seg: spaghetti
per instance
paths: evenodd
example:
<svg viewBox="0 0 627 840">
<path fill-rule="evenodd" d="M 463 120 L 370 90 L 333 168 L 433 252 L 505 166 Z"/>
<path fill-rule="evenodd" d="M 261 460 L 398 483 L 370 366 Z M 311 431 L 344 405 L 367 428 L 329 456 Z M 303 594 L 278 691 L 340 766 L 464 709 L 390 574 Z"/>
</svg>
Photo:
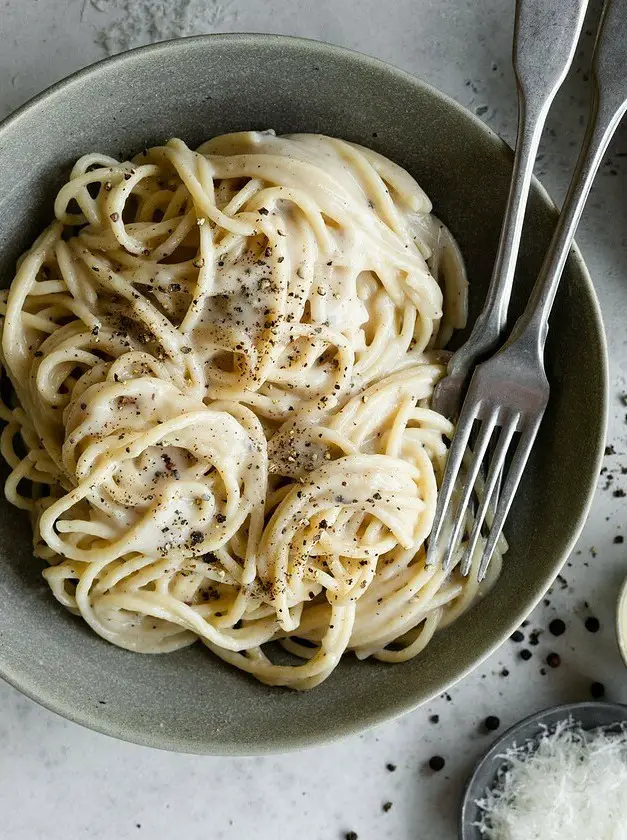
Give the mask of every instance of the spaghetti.
<svg viewBox="0 0 627 840">
<path fill-rule="evenodd" d="M 19 261 L 17 275 L 2 299 L 2 362 L 14 394 L 2 408 L 1 452 L 12 469 L 6 484 L 6 499 L 32 515 L 35 554 L 49 565 L 43 573 L 56 598 L 106 639 L 133 652 L 169 652 L 201 639 L 216 655 L 266 683 L 306 689 L 328 677 L 346 650 L 392 663 L 420 653 L 438 628 L 454 620 L 479 594 L 475 574 L 464 578 L 423 563 L 452 425 L 429 407 L 430 395 L 443 370 L 443 345 L 466 318 L 466 275 L 459 250 L 447 228 L 432 215 L 430 201 L 408 173 L 372 150 L 325 136 L 247 132 L 217 137 L 193 151 L 176 138 L 124 162 L 93 153 L 78 160 L 55 202 L 55 220 Z M 292 656 L 275 655 L 276 641 Z"/>
</svg>

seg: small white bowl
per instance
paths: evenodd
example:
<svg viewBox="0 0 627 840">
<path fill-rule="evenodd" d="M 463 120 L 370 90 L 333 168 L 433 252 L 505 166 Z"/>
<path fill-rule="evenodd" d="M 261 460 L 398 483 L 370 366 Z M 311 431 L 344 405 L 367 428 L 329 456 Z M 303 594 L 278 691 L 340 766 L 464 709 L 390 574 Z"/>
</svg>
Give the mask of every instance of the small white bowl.
<svg viewBox="0 0 627 840">
<path fill-rule="evenodd" d="M 627 666 L 627 577 L 620 590 L 618 601 L 616 619 L 616 632 L 619 649 L 626 666 Z"/>
</svg>

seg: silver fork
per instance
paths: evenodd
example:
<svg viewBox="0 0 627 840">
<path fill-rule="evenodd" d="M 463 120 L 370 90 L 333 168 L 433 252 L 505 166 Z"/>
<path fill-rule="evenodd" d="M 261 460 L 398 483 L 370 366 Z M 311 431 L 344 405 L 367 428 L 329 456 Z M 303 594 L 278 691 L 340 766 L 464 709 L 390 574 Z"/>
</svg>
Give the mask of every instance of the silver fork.
<svg viewBox="0 0 627 840">
<path fill-rule="evenodd" d="M 534 165 L 542 132 L 550 106 L 571 65 L 582 26 L 588 0 L 517 0 L 516 5 L 513 50 L 513 63 L 517 82 L 518 104 L 518 127 L 511 181 L 494 265 L 485 303 L 468 339 L 449 361 L 446 375 L 436 386 L 432 402 L 434 409 L 452 420 L 458 417 L 472 369 L 497 349 L 503 340 L 525 212 Z"/>
<path fill-rule="evenodd" d="M 607 0 L 602 13 L 592 64 L 592 98 L 587 128 L 577 163 L 552 240 L 527 305 L 504 346 L 489 360 L 478 365 L 473 374 L 454 435 L 437 504 L 426 564 L 434 563 L 439 554 L 439 542 L 462 462 L 475 421 L 479 424 L 474 452 L 464 477 L 452 527 L 442 559 L 445 569 L 449 569 L 462 533 L 466 513 L 490 440 L 498 429 L 485 485 L 461 565 L 461 574 L 468 574 L 490 503 L 510 449 L 513 453 L 478 569 L 479 580 L 483 579 L 500 535 L 548 402 L 550 390 L 543 359 L 549 316 L 573 238 L 592 184 L 610 140 L 627 108 L 627 0 Z M 515 434 L 521 435 L 515 446 L 511 447 Z"/>
</svg>

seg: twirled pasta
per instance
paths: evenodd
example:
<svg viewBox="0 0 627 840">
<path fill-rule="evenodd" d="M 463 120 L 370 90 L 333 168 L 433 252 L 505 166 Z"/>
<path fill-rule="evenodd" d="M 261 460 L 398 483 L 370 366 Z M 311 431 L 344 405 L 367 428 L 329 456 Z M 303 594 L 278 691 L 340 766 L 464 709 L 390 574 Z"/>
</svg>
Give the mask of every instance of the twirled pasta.
<svg viewBox="0 0 627 840">
<path fill-rule="evenodd" d="M 80 159 L 56 199 L 55 220 L 19 261 L 16 277 L 2 299 L 2 362 L 14 394 L 2 407 L 2 453 L 12 470 L 5 487 L 8 500 L 32 514 L 35 554 L 50 565 L 43 573 L 57 599 L 108 641 L 137 652 L 171 651 L 201 639 L 216 655 L 267 683 L 307 689 L 326 679 L 346 650 L 387 661 L 402 661 L 422 651 L 437 628 L 457 617 L 479 594 L 475 578 L 424 567 L 425 547 L 452 424 L 429 408 L 429 399 L 443 368 L 442 346 L 466 318 L 466 279 L 461 255 L 450 233 L 432 214 L 429 200 L 407 172 L 372 150 L 329 137 L 248 132 L 214 138 L 194 152 L 178 139 L 145 151 L 127 163 L 94 153 Z M 295 659 L 263 646 L 278 641 Z"/>
</svg>

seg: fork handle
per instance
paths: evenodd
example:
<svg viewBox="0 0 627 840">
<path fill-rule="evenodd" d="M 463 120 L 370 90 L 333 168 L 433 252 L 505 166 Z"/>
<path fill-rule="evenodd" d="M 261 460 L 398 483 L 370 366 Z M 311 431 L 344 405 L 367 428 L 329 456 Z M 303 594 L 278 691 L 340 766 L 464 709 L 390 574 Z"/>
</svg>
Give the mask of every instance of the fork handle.
<svg viewBox="0 0 627 840">
<path fill-rule="evenodd" d="M 526 308 L 514 327 L 506 346 L 518 341 L 528 346 L 530 352 L 538 352 L 542 355 L 548 331 L 548 320 L 565 264 L 590 190 L 610 141 L 627 109 L 627 0 L 606 0 L 595 45 L 592 68 L 592 97 L 587 127 L 579 156 L 556 228 Z"/>
<path fill-rule="evenodd" d="M 466 378 L 472 367 L 501 343 L 506 322 L 525 213 L 533 170 L 542 132 L 550 106 L 572 63 L 588 0 L 517 0 L 514 32 L 513 59 L 518 95 L 518 128 L 511 182 L 493 270 L 484 306 L 461 353 L 454 354 L 449 363 L 448 373 Z"/>
</svg>

